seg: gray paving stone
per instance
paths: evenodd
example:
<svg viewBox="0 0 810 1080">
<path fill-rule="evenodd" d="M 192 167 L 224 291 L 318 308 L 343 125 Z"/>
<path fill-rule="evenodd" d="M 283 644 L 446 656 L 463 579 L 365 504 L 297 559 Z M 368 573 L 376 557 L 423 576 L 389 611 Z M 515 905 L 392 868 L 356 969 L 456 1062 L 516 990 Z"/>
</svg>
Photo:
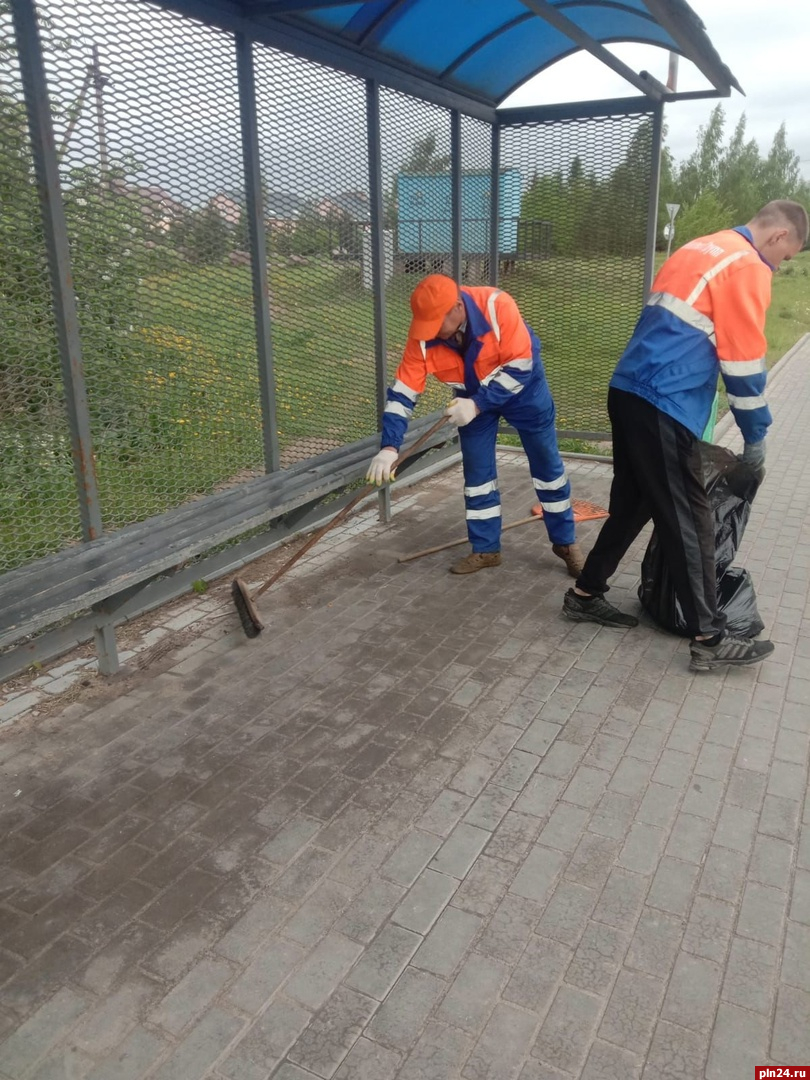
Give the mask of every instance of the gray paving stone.
<svg viewBox="0 0 810 1080">
<path fill-rule="evenodd" d="M 527 945 L 502 994 L 503 998 L 542 1016 L 546 1013 L 551 1004 L 563 975 L 573 957 L 573 949 L 561 943 L 534 936 Z"/>
<path fill-rule="evenodd" d="M 433 834 L 415 830 L 407 835 L 382 865 L 380 871 L 382 875 L 406 887 L 410 887 L 428 864 L 441 845 L 441 840 Z"/>
<path fill-rule="evenodd" d="M 641 1075 L 642 1062 L 632 1054 L 609 1043 L 597 1041 L 592 1044 L 584 1069 L 581 1074 L 581 1080 L 637 1080 Z"/>
<path fill-rule="evenodd" d="M 654 764 L 651 762 L 625 757 L 619 764 L 608 785 L 609 790 L 632 798 L 643 796 L 653 772 Z"/>
<path fill-rule="evenodd" d="M 582 937 L 598 897 L 597 891 L 563 880 L 556 887 L 536 927 L 538 934 L 561 941 L 575 947 Z"/>
<path fill-rule="evenodd" d="M 795 1063 L 810 1061 L 810 994 L 793 987 L 780 985 L 774 1019 L 770 1056 L 774 1061 Z"/>
<path fill-rule="evenodd" d="M 565 864 L 566 858 L 562 853 L 544 847 L 536 846 L 531 851 L 512 882 L 509 890 L 511 894 L 524 897 L 542 904 L 551 893 L 557 878 Z"/>
<path fill-rule="evenodd" d="M 709 897 L 697 896 L 692 907 L 683 941 L 683 949 L 692 954 L 724 964 L 732 929 L 737 913 L 733 905 Z"/>
<path fill-rule="evenodd" d="M 561 986 L 541 1028 L 532 1050 L 532 1055 L 556 1068 L 576 1074 L 585 1060 L 590 1042 L 597 1023 L 602 1004 L 598 998 L 571 987 Z"/>
<path fill-rule="evenodd" d="M 705 1073 L 707 1080 L 736 1080 L 740 1077 L 754 1075 L 755 1066 L 764 1064 L 768 1058 L 768 1024 L 764 1017 L 753 1015 L 746 1011 L 721 1002 L 713 1030 L 708 1061 Z"/>
<path fill-rule="evenodd" d="M 224 960 L 213 958 L 204 958 L 190 970 L 184 978 L 167 994 L 149 1016 L 150 1021 L 177 1036 L 187 1025 L 207 1008 L 225 985 L 233 977 L 235 968 Z"/>
<path fill-rule="evenodd" d="M 791 903 L 789 913 L 789 918 L 806 925 L 810 925 L 810 872 L 803 870 L 797 870 L 794 878 Z"/>
<path fill-rule="evenodd" d="M 450 787 L 473 798 L 477 797 L 491 779 L 498 766 L 496 761 L 481 755 L 475 755 L 463 764 L 457 771 L 450 782 Z"/>
<path fill-rule="evenodd" d="M 704 1074 L 704 1068 L 708 1053 L 708 1037 L 704 1034 L 690 1031 L 665 1021 L 660 1021 L 657 1026 L 642 1076 L 642 1080 L 694 1080 Z"/>
<path fill-rule="evenodd" d="M 245 1022 L 218 1008 L 213 1008 L 193 1027 L 167 1060 L 161 1066 L 154 1075 L 158 1080 L 187 1080 L 192 1076 L 203 1076 L 243 1028 Z"/>
<path fill-rule="evenodd" d="M 166 1041 L 155 1034 L 138 1026 L 131 1031 L 118 1049 L 89 1074 L 88 1080 L 136 1080 L 147 1073 L 160 1056 L 166 1046 Z"/>
<path fill-rule="evenodd" d="M 458 888 L 458 882 L 454 879 L 429 869 L 423 872 L 391 916 L 392 921 L 423 935 L 427 933 L 443 911 Z"/>
<path fill-rule="evenodd" d="M 373 879 L 351 903 L 335 924 L 334 931 L 362 943 L 371 941 L 387 917 L 405 894 L 406 890 L 404 886 L 380 879 Z"/>
<path fill-rule="evenodd" d="M 794 843 L 798 834 L 801 809 L 801 804 L 796 801 L 769 794 L 765 796 L 759 823 L 759 829 L 762 833 Z"/>
<path fill-rule="evenodd" d="M 661 978 L 668 978 L 679 950 L 684 931 L 682 920 L 675 916 L 647 908 L 643 911 L 630 944 L 625 962 L 627 966 Z"/>
<path fill-rule="evenodd" d="M 475 953 L 471 953 L 458 972 L 436 1014 L 436 1019 L 450 1024 L 474 1035 L 481 1031 L 507 977 L 509 969 L 498 960 Z"/>
<path fill-rule="evenodd" d="M 29 1070 L 76 1022 L 91 1004 L 90 996 L 65 987 L 60 990 L 7 1038 L 0 1046 L 0 1068 L 15 1080 Z"/>
<path fill-rule="evenodd" d="M 474 914 L 459 909 L 451 905 L 442 914 L 420 946 L 412 961 L 414 967 L 425 970 L 447 979 L 454 972 L 479 932 L 482 925 L 482 919 Z"/>
<path fill-rule="evenodd" d="M 518 960 L 524 949 L 537 922 L 542 908 L 527 900 L 507 894 L 489 918 L 480 934 L 476 947 L 482 953 L 513 964 Z"/>
<path fill-rule="evenodd" d="M 495 775 L 493 781 L 497 786 L 518 792 L 523 789 L 540 762 L 540 757 L 523 749 L 515 749 L 508 756 L 501 767 Z"/>
<path fill-rule="evenodd" d="M 289 1061 L 327 1079 L 332 1077 L 358 1038 L 379 1004 L 372 999 L 346 987 L 340 987 L 326 1003 L 300 1035 L 286 1055 Z"/>
<path fill-rule="evenodd" d="M 630 934 L 600 923 L 591 922 L 587 927 L 566 973 L 566 983 L 594 993 L 606 993 L 612 984 L 621 965 L 630 941 Z"/>
<path fill-rule="evenodd" d="M 681 806 L 681 811 L 686 814 L 692 815 L 713 821 L 717 819 L 721 806 L 725 787 L 721 781 L 705 777 L 694 777 L 688 788 Z"/>
<path fill-rule="evenodd" d="M 465 816 L 464 822 L 473 826 L 489 831 L 496 830 L 516 800 L 517 794 L 514 790 L 509 790 L 489 784 L 476 799 L 472 806 Z"/>
<path fill-rule="evenodd" d="M 638 800 L 609 790 L 605 793 L 593 814 L 588 825 L 588 830 L 599 835 L 623 841 L 628 833 L 635 818 Z"/>
<path fill-rule="evenodd" d="M 491 837 L 491 833 L 461 821 L 455 828 L 438 851 L 430 864 L 429 868 L 459 879 L 464 878 Z"/>
<path fill-rule="evenodd" d="M 773 945 L 777 944 L 781 938 L 787 895 L 784 891 L 750 881 L 745 888 L 736 930 L 739 935 Z"/>
<path fill-rule="evenodd" d="M 737 807 L 725 806 L 721 812 L 713 838 L 713 844 L 748 854 L 753 844 L 757 826 L 758 816 L 753 812 Z"/>
<path fill-rule="evenodd" d="M 720 966 L 708 960 L 692 956 L 682 952 L 677 958 L 661 1012 L 662 1019 L 675 1023 L 682 1027 L 698 1032 L 705 1032 L 710 1028 L 720 989 L 722 970 Z"/>
<path fill-rule="evenodd" d="M 568 852 L 573 852 L 579 842 L 590 815 L 588 810 L 563 802 L 558 804 L 550 816 L 547 823 L 540 833 L 538 838 L 539 844 Z"/>
<path fill-rule="evenodd" d="M 555 777 L 535 774 L 527 784 L 514 805 L 515 812 L 530 815 L 539 818 L 544 818 L 551 813 L 565 785 L 564 781 Z"/>
<path fill-rule="evenodd" d="M 613 989 L 599 1029 L 600 1037 L 643 1057 L 647 1052 L 664 995 L 666 985 L 662 980 L 634 971 L 625 969 L 620 972 Z"/>
<path fill-rule="evenodd" d="M 365 1034 L 369 1038 L 401 1051 L 407 1051 L 416 1043 L 427 1019 L 446 986 L 444 982 L 429 973 L 406 968 L 367 1028 Z"/>
<path fill-rule="evenodd" d="M 770 1012 L 776 988 L 779 951 L 771 946 L 745 938 L 734 937 L 731 944 L 721 995 L 724 1000 L 746 1009 L 765 1014 Z"/>
<path fill-rule="evenodd" d="M 335 1080 L 393 1080 L 402 1061 L 402 1054 L 361 1037 L 354 1045 L 335 1076 Z"/>
<path fill-rule="evenodd" d="M 532 1043 L 537 1025 L 537 1017 L 508 1004 L 499 1003 L 495 1008 L 464 1069 L 463 1076 L 469 1080 L 509 1080 L 515 1076 Z"/>
<path fill-rule="evenodd" d="M 586 833 L 578 845 L 565 870 L 565 875 L 568 879 L 591 888 L 601 888 L 607 879 L 620 847 L 619 843 L 611 838 Z"/>
<path fill-rule="evenodd" d="M 404 928 L 394 925 L 384 926 L 376 938 L 364 952 L 343 981 L 346 985 L 380 1001 L 384 999 L 402 972 L 423 942 L 422 937 Z"/>
<path fill-rule="evenodd" d="M 409 1055 L 396 1080 L 444 1080 L 459 1075 L 462 1065 L 469 1055 L 474 1041 L 469 1035 L 451 1027 L 434 1023 L 427 1023 L 418 1042 Z"/>
<path fill-rule="evenodd" d="M 523 862 L 531 849 L 542 827 L 542 821 L 534 817 L 510 811 L 504 815 L 503 819 L 496 829 L 487 847 L 486 852 L 488 856 L 517 864 Z"/>
<path fill-rule="evenodd" d="M 713 845 L 708 851 L 699 882 L 699 892 L 737 904 L 744 885 L 747 861 L 745 856 L 739 852 Z"/>
<path fill-rule="evenodd" d="M 295 973 L 285 984 L 285 993 L 311 1010 L 318 1009 L 336 989 L 347 972 L 362 953 L 362 946 L 348 938 L 336 933 L 330 933 L 306 958 Z"/>
<path fill-rule="evenodd" d="M 217 1072 L 232 1080 L 264 1080 L 283 1057 L 311 1020 L 311 1012 L 288 1000 L 279 999 L 271 1003 L 268 1009 L 259 1016 L 223 1061 L 217 1065 Z"/>
<path fill-rule="evenodd" d="M 418 827 L 428 833 L 434 833 L 442 837 L 447 837 L 472 804 L 472 797 L 447 789 L 439 794 L 417 823 Z"/>
<path fill-rule="evenodd" d="M 278 830 L 276 834 L 261 850 L 261 855 L 269 861 L 284 865 L 290 862 L 317 833 L 322 828 L 322 823 L 316 819 L 302 815 L 297 815 Z"/>
<path fill-rule="evenodd" d="M 228 990 L 227 997 L 235 1005 L 248 1013 L 256 1013 L 295 969 L 307 954 L 300 945 L 282 941 L 272 940 L 259 951 L 251 962 Z"/>
<path fill-rule="evenodd" d="M 652 874 L 658 864 L 659 858 L 666 839 L 666 833 L 661 829 L 639 821 L 632 826 L 618 859 L 619 865 L 628 870 L 644 875 Z"/>
<path fill-rule="evenodd" d="M 316 944 L 332 926 L 350 902 L 353 895 L 353 889 L 332 880 L 325 880 L 318 886 L 304 903 L 284 925 L 283 932 L 286 937 L 308 946 Z"/>
</svg>

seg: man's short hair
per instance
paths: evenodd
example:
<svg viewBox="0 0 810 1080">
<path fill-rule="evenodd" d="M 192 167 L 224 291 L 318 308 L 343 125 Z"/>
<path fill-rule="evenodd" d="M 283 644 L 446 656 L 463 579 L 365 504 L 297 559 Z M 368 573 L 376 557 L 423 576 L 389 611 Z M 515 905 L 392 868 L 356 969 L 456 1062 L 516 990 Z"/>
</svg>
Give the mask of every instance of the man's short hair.
<svg viewBox="0 0 810 1080">
<path fill-rule="evenodd" d="M 773 200 L 760 209 L 751 222 L 766 227 L 785 225 L 789 226 L 804 246 L 807 242 L 810 229 L 810 222 L 807 211 L 804 206 L 797 202 L 789 200 Z"/>
</svg>

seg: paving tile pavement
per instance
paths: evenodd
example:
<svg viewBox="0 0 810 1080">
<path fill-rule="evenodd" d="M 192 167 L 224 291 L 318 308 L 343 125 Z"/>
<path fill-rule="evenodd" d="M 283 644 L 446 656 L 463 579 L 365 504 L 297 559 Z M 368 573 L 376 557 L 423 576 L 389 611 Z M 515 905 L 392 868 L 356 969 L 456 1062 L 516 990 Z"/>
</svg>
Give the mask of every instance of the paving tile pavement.
<svg viewBox="0 0 810 1080">
<path fill-rule="evenodd" d="M 238 630 L 191 645 L 165 670 L 99 706 L 73 704 L 55 716 L 0 731 L 0 1079 L 5 1080 L 332 1080 L 739 1080 L 759 1065 L 810 1065 L 810 804 L 806 793 L 810 728 L 810 488 L 805 347 L 781 365 L 769 392 L 777 423 L 769 444 L 769 475 L 754 507 L 740 560 L 752 570 L 775 656 L 756 669 L 693 675 L 685 642 L 647 624 L 625 632 L 568 623 L 559 614 L 566 578 L 538 523 L 505 534 L 503 566 L 465 579 L 446 574 L 453 551 L 400 565 L 397 556 L 463 533 L 459 473 L 455 468 L 419 487 L 391 526 L 364 530 L 261 599 L 267 630 L 251 643 Z M 506 520 L 523 517 L 532 498 L 525 461 L 507 450 L 500 455 Z M 577 497 L 605 503 L 611 471 L 597 462 L 570 462 Z M 643 537 L 615 581 L 617 602 L 633 610 Z M 586 547 L 599 526 L 580 528 Z"/>
</svg>

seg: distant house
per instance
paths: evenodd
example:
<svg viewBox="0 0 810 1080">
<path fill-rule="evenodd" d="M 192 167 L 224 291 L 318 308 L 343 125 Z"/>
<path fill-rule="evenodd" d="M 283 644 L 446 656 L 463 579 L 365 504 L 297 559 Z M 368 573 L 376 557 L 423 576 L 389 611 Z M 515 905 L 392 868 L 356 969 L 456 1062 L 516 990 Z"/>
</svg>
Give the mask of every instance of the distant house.
<svg viewBox="0 0 810 1080">
<path fill-rule="evenodd" d="M 215 210 L 227 225 L 234 227 L 239 223 L 242 214 L 243 204 L 243 200 L 239 200 L 226 193 L 222 192 L 212 197 L 207 204 L 209 208 Z"/>
<path fill-rule="evenodd" d="M 362 190 L 349 190 L 339 194 L 322 198 L 315 203 L 316 212 L 323 217 L 344 216 L 356 222 L 362 222 L 370 220 L 370 202 L 368 194 Z"/>
<path fill-rule="evenodd" d="M 111 181 L 111 188 L 118 193 L 138 201 L 145 218 L 151 226 L 165 232 L 176 222 L 186 216 L 187 210 L 184 204 L 157 185 L 139 185 L 117 178 Z"/>
<path fill-rule="evenodd" d="M 305 202 L 300 196 L 288 191 L 266 191 L 264 199 L 264 211 L 266 227 L 276 231 L 290 231 L 299 217 Z"/>
</svg>

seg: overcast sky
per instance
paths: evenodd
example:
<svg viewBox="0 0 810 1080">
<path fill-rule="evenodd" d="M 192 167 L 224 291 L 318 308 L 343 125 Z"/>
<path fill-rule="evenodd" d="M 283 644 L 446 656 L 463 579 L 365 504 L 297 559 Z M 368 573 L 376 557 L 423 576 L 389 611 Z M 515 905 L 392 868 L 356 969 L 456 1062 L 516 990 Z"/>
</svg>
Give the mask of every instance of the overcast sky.
<svg viewBox="0 0 810 1080">
<path fill-rule="evenodd" d="M 718 53 L 736 77 L 746 94 L 745 98 L 735 90 L 730 98 L 720 100 L 727 116 L 726 136 L 727 140 L 743 111 L 746 115 L 748 136 L 756 139 L 764 156 L 781 121 L 786 122 L 788 146 L 800 155 L 804 175 L 810 179 L 810 3 L 806 0 L 777 0 L 769 4 L 759 0 L 690 0 Z M 632 95 L 638 91 L 593 58 L 579 55 L 562 62 L 515 93 L 509 104 L 524 104 Z M 677 161 L 687 157 L 694 147 L 697 128 L 705 123 L 716 100 L 674 103 L 666 108 L 667 142 Z M 669 56 L 660 49 L 632 45 L 614 46 L 612 51 L 637 71 L 647 69 L 661 81 L 666 82 Z M 703 89 L 708 84 L 691 64 L 680 60 L 678 90 Z"/>
</svg>

